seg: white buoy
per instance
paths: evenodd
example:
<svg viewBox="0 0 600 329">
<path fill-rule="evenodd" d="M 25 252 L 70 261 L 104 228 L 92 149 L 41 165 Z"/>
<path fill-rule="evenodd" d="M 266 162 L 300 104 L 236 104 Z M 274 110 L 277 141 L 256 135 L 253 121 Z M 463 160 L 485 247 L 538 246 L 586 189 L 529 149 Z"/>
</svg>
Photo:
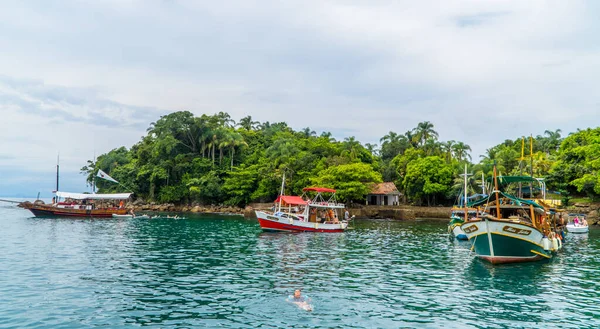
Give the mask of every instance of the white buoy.
<svg viewBox="0 0 600 329">
<path fill-rule="evenodd" d="M 544 250 L 549 251 L 551 247 L 550 244 L 550 240 L 546 237 L 544 237 L 542 241 L 542 245 Z"/>
<path fill-rule="evenodd" d="M 552 250 L 558 250 L 559 248 L 559 244 L 557 240 L 559 239 L 555 238 L 552 238 Z"/>
</svg>

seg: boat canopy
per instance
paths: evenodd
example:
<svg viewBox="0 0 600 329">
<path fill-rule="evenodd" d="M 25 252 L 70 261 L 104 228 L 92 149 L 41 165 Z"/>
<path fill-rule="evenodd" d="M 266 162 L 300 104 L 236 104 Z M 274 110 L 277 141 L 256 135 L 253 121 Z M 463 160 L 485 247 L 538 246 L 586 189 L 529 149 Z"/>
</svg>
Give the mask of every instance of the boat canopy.
<svg viewBox="0 0 600 329">
<path fill-rule="evenodd" d="M 499 192 L 499 196 L 500 195 L 511 200 L 516 204 L 514 205 L 520 206 L 524 204 L 529 205 L 533 205 L 535 209 L 536 208 L 544 209 L 544 207 L 535 202 L 531 200 L 527 200 L 518 198 L 514 196 L 501 192 Z M 483 205 L 492 201 L 495 200 L 493 192 L 492 191 L 491 197 L 478 200 L 467 204 L 468 207 L 477 207 Z"/>
<path fill-rule="evenodd" d="M 311 191 L 317 192 L 320 193 L 326 192 L 327 193 L 336 193 L 336 190 L 334 189 L 319 187 L 308 187 L 303 189 L 304 192 Z"/>
<path fill-rule="evenodd" d="M 539 182 L 539 179 L 529 176 L 497 176 L 498 182 L 498 184 L 502 185 L 511 184 L 509 183 L 528 182 Z M 486 180 L 493 183 L 493 177 L 491 177 Z"/>
<path fill-rule="evenodd" d="M 288 205 L 305 205 L 309 203 L 301 198 L 302 197 L 296 196 L 288 196 L 282 195 L 284 196 L 280 196 L 275 200 L 275 204 L 276 203 L 280 202 L 280 200 L 284 203 Z"/>
<path fill-rule="evenodd" d="M 78 200 L 124 200 L 130 197 L 132 193 L 127 193 L 105 194 L 94 194 L 76 193 L 56 191 L 55 193 L 57 197 L 62 198 L 68 198 Z"/>
</svg>

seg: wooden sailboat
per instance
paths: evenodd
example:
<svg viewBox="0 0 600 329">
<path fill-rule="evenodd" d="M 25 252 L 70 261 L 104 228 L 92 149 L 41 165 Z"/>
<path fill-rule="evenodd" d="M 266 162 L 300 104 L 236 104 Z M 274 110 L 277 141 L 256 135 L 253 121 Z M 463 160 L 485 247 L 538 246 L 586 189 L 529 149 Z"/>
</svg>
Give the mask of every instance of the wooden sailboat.
<svg viewBox="0 0 600 329">
<path fill-rule="evenodd" d="M 485 213 L 463 223 L 461 227 L 472 244 L 472 248 L 478 257 L 493 264 L 525 262 L 552 258 L 553 253 L 562 248 L 562 242 L 556 230 L 556 216 L 542 205 L 533 200 L 527 200 L 499 191 L 498 180 L 505 184 L 514 183 L 533 183 L 538 180 L 529 176 L 498 176 L 494 165 L 494 189 L 489 198 L 474 202 L 468 205 L 474 207 L 483 207 Z"/>
<path fill-rule="evenodd" d="M 127 214 L 127 210 L 123 205 L 123 201 L 128 200 L 132 193 L 100 194 L 77 193 L 65 192 L 59 190 L 59 164 L 57 160 L 56 173 L 56 185 L 55 196 L 52 203 L 47 204 L 40 200 L 33 202 L 22 202 L 18 206 L 32 212 L 35 217 L 82 217 L 105 218 L 111 218 L 115 215 L 123 215 Z M 99 169 L 98 177 L 118 183 L 118 182 Z M 119 207 L 115 205 L 120 201 Z"/>
</svg>

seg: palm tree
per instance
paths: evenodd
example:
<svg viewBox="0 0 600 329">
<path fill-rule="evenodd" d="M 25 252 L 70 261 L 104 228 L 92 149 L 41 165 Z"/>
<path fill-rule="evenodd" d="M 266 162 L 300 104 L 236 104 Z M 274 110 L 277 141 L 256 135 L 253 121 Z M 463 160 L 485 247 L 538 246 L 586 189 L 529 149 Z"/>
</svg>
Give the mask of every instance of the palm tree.
<svg viewBox="0 0 600 329">
<path fill-rule="evenodd" d="M 437 139 L 438 137 L 438 133 L 434 130 L 434 126 L 431 122 L 427 121 L 423 121 L 425 122 L 420 122 L 414 130 L 414 134 L 415 134 L 414 138 L 423 146 L 428 139 L 432 138 Z"/>
<path fill-rule="evenodd" d="M 359 141 L 356 140 L 354 136 L 353 136 L 345 138 L 343 143 L 343 147 L 345 151 L 349 154 L 351 160 L 355 160 L 357 156 L 359 151 L 362 146 Z"/>
<path fill-rule="evenodd" d="M 408 142 L 413 148 L 417 148 L 418 144 L 418 142 L 414 133 L 410 130 L 406 132 L 405 132 L 404 136 Z"/>
<path fill-rule="evenodd" d="M 548 154 L 552 153 L 549 151 L 557 151 L 560 146 L 561 140 L 561 129 L 556 129 L 555 131 L 545 130 L 543 135 L 547 136 L 546 139 L 547 142 L 545 146 L 546 146 L 546 153 Z"/>
<path fill-rule="evenodd" d="M 436 139 L 432 138 L 430 138 L 425 141 L 423 148 L 426 155 L 430 156 L 434 155 L 440 151 L 441 151 L 440 147 L 440 143 L 438 143 Z"/>
<path fill-rule="evenodd" d="M 216 117 L 221 125 L 227 127 L 232 127 L 235 125 L 235 121 L 232 119 L 231 118 L 229 114 L 225 112 L 218 112 L 220 113 L 216 114 Z"/>
<path fill-rule="evenodd" d="M 260 123 L 257 121 L 253 121 L 251 116 L 249 115 L 239 120 L 237 125 L 242 128 L 246 129 L 247 130 L 252 130 L 256 128 Z"/>
<path fill-rule="evenodd" d="M 366 143 L 365 146 L 365 147 L 372 155 L 376 156 L 378 153 L 377 144 Z"/>
<path fill-rule="evenodd" d="M 449 162 L 452 160 L 453 150 L 453 148 L 456 142 L 453 140 L 451 140 L 444 143 L 443 141 L 440 145 L 441 147 L 441 149 L 446 155 L 446 161 Z"/>
<path fill-rule="evenodd" d="M 332 133 L 330 132 L 322 132 L 320 136 L 320 137 L 327 138 L 330 142 L 334 142 L 336 141 L 335 138 L 332 137 Z"/>
<path fill-rule="evenodd" d="M 301 132 L 304 137 L 308 138 L 312 136 L 316 136 L 316 132 L 312 130 L 308 127 L 304 128 L 303 128 Z"/>
<path fill-rule="evenodd" d="M 387 135 L 383 136 L 380 140 L 380 143 L 384 144 L 385 143 L 394 143 L 398 141 L 399 141 L 400 136 L 396 133 L 392 131 L 390 131 Z"/>
<path fill-rule="evenodd" d="M 238 133 L 234 131 L 227 131 L 223 136 L 221 143 L 219 145 L 220 150 L 224 148 L 229 148 L 231 165 L 230 166 L 233 171 L 233 166 L 236 146 L 237 147 L 249 145 L 244 141 L 242 136 Z"/>
<path fill-rule="evenodd" d="M 468 160 L 466 159 L 471 160 L 471 155 L 467 152 L 471 152 L 471 147 L 468 145 L 462 142 L 457 142 L 453 147 L 453 151 L 455 158 L 459 160 L 459 161 Z"/>
</svg>

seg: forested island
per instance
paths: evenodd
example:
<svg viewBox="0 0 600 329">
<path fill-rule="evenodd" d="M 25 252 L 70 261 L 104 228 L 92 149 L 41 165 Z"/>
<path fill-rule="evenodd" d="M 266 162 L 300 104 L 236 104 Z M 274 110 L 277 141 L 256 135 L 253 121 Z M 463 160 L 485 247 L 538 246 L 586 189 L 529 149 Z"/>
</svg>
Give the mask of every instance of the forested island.
<svg viewBox="0 0 600 329">
<path fill-rule="evenodd" d="M 145 137 L 130 148 L 120 147 L 89 161 L 81 170 L 91 185 L 99 168 L 121 182 L 121 186 L 98 179 L 95 183 L 100 192 L 123 192 L 125 188 L 147 202 L 185 204 L 222 205 L 242 207 L 252 202 L 272 202 L 279 193 L 282 175 L 286 173 L 286 193 L 300 195 L 304 187 L 316 185 L 338 189 L 338 200 L 348 203 L 364 204 L 366 196 L 373 184 L 385 181 L 394 182 L 402 194 L 405 203 L 428 206 L 453 204 L 462 189 L 463 179 L 459 176 L 464 170 L 464 164 L 468 164 L 470 193 L 481 193 L 482 175 L 487 178 L 491 177 L 494 161 L 502 175 L 517 175 L 533 171 L 534 177 L 544 177 L 548 188 L 567 203 L 578 196 L 596 200 L 600 194 L 600 128 L 579 130 L 563 138 L 560 130 L 546 130 L 543 135 L 528 137 L 518 136 L 488 149 L 480 159 L 471 159 L 470 146 L 460 141 L 443 141 L 429 121 L 418 123 L 414 129 L 401 133 L 391 131 L 380 138 L 380 145 L 363 144 L 352 136 L 338 141 L 328 132 L 317 133 L 309 128 L 295 131 L 284 122 L 255 122 L 250 115 L 236 122 L 225 112 L 197 117 L 187 110 L 169 114 L 150 124 Z"/>
</svg>

